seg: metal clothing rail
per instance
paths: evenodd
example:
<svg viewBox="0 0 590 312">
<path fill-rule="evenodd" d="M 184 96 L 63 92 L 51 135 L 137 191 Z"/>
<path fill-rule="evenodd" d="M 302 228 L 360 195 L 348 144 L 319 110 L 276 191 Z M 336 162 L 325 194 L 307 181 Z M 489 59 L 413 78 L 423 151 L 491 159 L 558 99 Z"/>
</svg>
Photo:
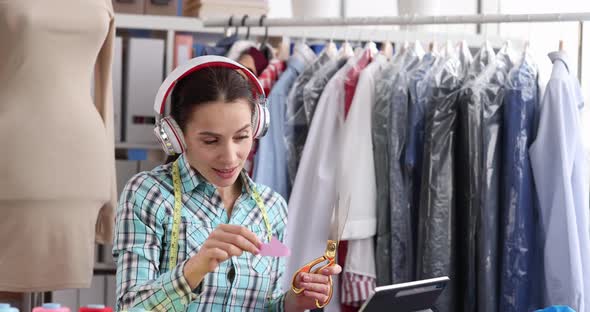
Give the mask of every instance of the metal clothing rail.
<svg viewBox="0 0 590 312">
<path fill-rule="evenodd" d="M 359 17 L 337 18 L 264 18 L 264 16 L 259 18 L 249 18 L 248 16 L 233 18 L 218 18 L 206 19 L 203 24 L 204 27 L 229 27 L 233 26 L 266 27 L 276 26 L 281 27 L 337 26 L 390 25 L 416 25 L 439 24 L 476 24 L 499 23 L 526 23 L 549 22 L 577 22 L 590 21 L 590 12 L 583 12 L 581 13 L 554 13 L 532 14 L 487 14 L 465 15 L 431 16 L 422 16 L 412 15 L 385 17 Z"/>
</svg>

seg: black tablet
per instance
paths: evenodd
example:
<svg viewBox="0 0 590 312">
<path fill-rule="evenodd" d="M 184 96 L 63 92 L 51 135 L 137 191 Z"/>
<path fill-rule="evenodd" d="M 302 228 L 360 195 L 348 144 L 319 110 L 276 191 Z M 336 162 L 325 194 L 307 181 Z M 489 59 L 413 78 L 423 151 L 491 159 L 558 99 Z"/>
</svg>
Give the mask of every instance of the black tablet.
<svg viewBox="0 0 590 312">
<path fill-rule="evenodd" d="M 430 279 L 410 282 L 406 283 L 383 286 L 375 288 L 373 295 L 368 298 L 359 311 L 360 312 L 395 311 L 396 312 L 409 312 L 422 311 L 431 309 L 439 296 L 445 288 L 450 279 L 446 277 Z"/>
</svg>

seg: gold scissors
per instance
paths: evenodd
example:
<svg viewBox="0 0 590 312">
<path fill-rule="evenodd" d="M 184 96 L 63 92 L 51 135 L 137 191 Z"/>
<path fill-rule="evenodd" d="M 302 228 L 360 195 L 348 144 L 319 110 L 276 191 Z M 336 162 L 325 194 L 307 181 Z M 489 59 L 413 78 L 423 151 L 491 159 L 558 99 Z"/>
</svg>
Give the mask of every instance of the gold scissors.
<svg viewBox="0 0 590 312">
<path fill-rule="evenodd" d="M 338 196 L 333 207 L 333 212 L 327 244 L 324 255 L 317 258 L 309 262 L 294 273 L 292 280 L 292 290 L 297 294 L 302 293 L 306 288 L 297 288 L 295 285 L 296 278 L 299 273 L 310 273 L 317 274 L 321 271 L 336 264 L 336 258 L 339 242 L 342 235 L 348 214 L 350 199 L 348 198 L 345 204 L 345 210 L 343 213 L 340 209 L 340 204 Z M 333 293 L 333 284 L 332 277 L 328 276 L 330 285 L 328 299 L 322 305 L 316 298 L 316 306 L 319 308 L 323 308 L 331 301 Z M 320 265 L 318 269 L 313 269 L 318 265 Z"/>
</svg>

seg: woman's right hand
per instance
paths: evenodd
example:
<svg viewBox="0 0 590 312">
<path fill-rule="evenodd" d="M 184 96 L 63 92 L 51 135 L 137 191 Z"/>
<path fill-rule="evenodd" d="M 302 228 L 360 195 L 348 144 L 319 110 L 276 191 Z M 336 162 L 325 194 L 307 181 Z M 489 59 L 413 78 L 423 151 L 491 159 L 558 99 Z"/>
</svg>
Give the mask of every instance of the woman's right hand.
<svg viewBox="0 0 590 312">
<path fill-rule="evenodd" d="M 189 259 L 185 265 L 184 274 L 190 286 L 194 289 L 202 280 L 206 274 L 215 270 L 220 263 L 234 256 L 239 256 L 245 251 L 254 254 L 258 254 L 261 243 L 260 239 L 252 232 L 244 226 L 225 224 L 221 224 L 212 232 L 202 246 L 198 253 Z"/>
</svg>

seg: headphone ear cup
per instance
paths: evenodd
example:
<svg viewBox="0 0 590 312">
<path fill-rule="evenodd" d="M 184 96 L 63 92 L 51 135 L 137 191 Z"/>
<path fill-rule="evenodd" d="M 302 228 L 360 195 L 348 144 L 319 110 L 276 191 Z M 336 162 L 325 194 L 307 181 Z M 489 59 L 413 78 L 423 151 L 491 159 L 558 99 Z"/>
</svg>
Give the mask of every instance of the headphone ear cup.
<svg viewBox="0 0 590 312">
<path fill-rule="evenodd" d="M 262 104 L 256 104 L 255 115 L 254 113 L 255 118 L 253 121 L 255 131 L 254 136 L 256 138 L 260 138 L 264 136 L 268 130 L 270 123 L 270 113 L 266 105 Z"/>
<path fill-rule="evenodd" d="M 160 131 L 164 133 L 167 138 L 167 146 L 171 147 L 171 150 L 176 154 L 181 154 L 185 151 L 186 147 L 182 130 L 180 128 L 174 119 L 170 117 L 166 117 L 161 120 L 160 127 Z M 165 137 L 163 141 L 166 141 Z"/>
</svg>

